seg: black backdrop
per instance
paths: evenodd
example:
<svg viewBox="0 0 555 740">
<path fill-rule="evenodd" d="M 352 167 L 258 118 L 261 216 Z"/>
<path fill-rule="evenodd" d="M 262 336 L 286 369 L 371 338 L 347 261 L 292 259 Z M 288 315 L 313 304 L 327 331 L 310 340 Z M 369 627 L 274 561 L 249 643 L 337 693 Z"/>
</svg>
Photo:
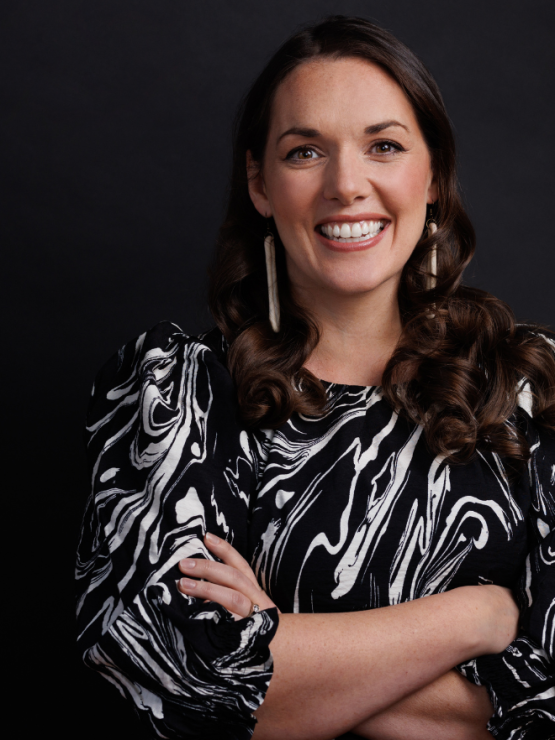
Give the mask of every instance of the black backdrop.
<svg viewBox="0 0 555 740">
<path fill-rule="evenodd" d="M 22 676 L 13 686 L 29 707 L 19 714 L 24 736 L 47 729 L 60 738 L 142 738 L 142 729 L 111 687 L 80 666 L 73 650 L 73 552 L 87 487 L 81 433 L 89 389 L 98 366 L 124 342 L 165 317 L 192 333 L 211 324 L 204 305 L 205 273 L 222 210 L 230 161 L 230 123 L 239 98 L 273 50 L 300 24 L 336 12 L 366 16 L 392 30 L 424 59 L 442 88 L 459 142 L 461 184 L 478 236 L 478 251 L 465 279 L 508 300 L 519 317 L 555 325 L 553 233 L 554 112 L 553 89 L 555 19 L 552 0 L 446 2 L 442 0 L 201 0 L 20 0 L 0 10 L 2 198 L 4 333 L 4 430 L 9 432 L 3 489 L 5 537 L 10 544 L 4 610 L 15 617 L 13 644 Z"/>
</svg>

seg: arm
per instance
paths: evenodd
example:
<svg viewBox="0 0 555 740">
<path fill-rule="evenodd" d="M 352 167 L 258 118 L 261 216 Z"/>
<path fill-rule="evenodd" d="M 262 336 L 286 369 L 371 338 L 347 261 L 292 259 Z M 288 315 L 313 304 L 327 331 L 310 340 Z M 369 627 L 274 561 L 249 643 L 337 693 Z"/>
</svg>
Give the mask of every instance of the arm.
<svg viewBox="0 0 555 740">
<path fill-rule="evenodd" d="M 501 651 L 515 635 L 519 611 L 507 591 L 495 586 L 465 587 L 403 604 L 368 611 L 331 614 L 283 614 L 271 646 L 274 662 L 274 674 L 263 705 L 255 712 L 258 720 L 255 737 L 264 740 L 276 738 L 332 738 L 355 727 L 412 693 L 439 678 L 467 656 Z M 221 540 L 209 549 L 224 563 L 196 561 L 195 576 L 209 580 L 197 582 L 194 588 L 195 596 L 216 601 L 239 616 L 249 614 L 253 602 L 264 608 L 274 605 L 258 585 L 246 561 L 225 541 Z M 180 582 L 180 589 L 189 594 L 189 582 Z M 181 569 L 187 573 L 186 563 L 181 563 Z"/>
<path fill-rule="evenodd" d="M 459 655 L 480 653 L 487 647 L 476 638 L 483 614 L 478 606 L 468 609 L 472 594 L 462 589 L 382 609 L 346 614 L 325 614 L 283 615 L 271 648 L 274 659 L 274 674 L 264 703 L 257 713 L 260 725 L 254 736 L 263 740 L 283 737 L 304 738 L 310 730 L 310 738 L 327 738 L 345 732 L 443 675 L 457 663 Z"/>
<path fill-rule="evenodd" d="M 521 608 L 520 634 L 503 652 L 496 655 L 484 655 L 457 667 L 475 685 L 487 687 L 495 711 L 488 724 L 489 729 L 501 740 L 518 737 L 524 740 L 546 740 L 553 737 L 555 722 L 555 524 L 555 436 L 532 425 L 530 418 L 523 415 L 532 452 L 528 470 L 524 472 L 525 493 L 531 505 L 527 513 L 529 550 L 520 579 L 515 588 L 515 596 Z"/>
<path fill-rule="evenodd" d="M 238 549 L 246 550 L 249 495 L 256 482 L 249 439 L 236 422 L 236 395 L 228 372 L 209 347 L 165 322 L 122 349 L 97 376 L 88 416 L 88 452 L 91 474 L 91 492 L 84 518 L 77 565 L 79 648 L 86 664 L 102 675 L 134 703 L 140 717 L 157 737 L 248 740 L 255 724 L 252 714 L 262 702 L 271 676 L 272 662 L 268 646 L 277 625 L 277 610 L 268 610 L 237 623 L 223 607 L 181 595 L 175 586 L 179 578 L 178 562 L 185 557 L 213 558 L 202 540 L 207 528 L 229 538 Z"/>
<path fill-rule="evenodd" d="M 451 670 L 432 683 L 367 720 L 352 730 L 356 735 L 371 740 L 426 740 L 440 737 L 444 740 L 491 740 L 491 735 L 485 727 L 493 711 L 487 692 L 484 687 L 476 687 L 455 671 Z"/>
</svg>

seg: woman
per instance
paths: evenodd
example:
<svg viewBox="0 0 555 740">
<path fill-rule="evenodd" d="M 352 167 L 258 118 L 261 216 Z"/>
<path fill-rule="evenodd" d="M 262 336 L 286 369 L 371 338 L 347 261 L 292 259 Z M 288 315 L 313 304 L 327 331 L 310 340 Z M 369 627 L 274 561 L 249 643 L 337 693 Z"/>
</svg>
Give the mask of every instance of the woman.
<svg viewBox="0 0 555 740">
<path fill-rule="evenodd" d="M 130 697 L 146 722 L 161 737 L 244 738 L 280 738 L 332 738 L 347 732 L 366 738 L 471 738 L 496 737 L 549 738 L 555 727 L 553 651 L 554 598 L 553 553 L 555 430 L 555 344 L 535 328 L 516 326 L 508 308 L 492 296 L 459 285 L 474 250 L 474 235 L 457 194 L 452 134 L 437 86 L 418 59 L 395 38 L 365 20 L 332 17 L 295 35 L 278 51 L 249 92 L 238 120 L 230 200 L 212 276 L 211 306 L 218 328 L 199 338 L 187 337 L 174 324 L 162 323 L 122 349 L 100 372 L 93 391 L 88 427 L 93 489 L 87 509 L 78 563 L 80 641 L 85 659 Z"/>
</svg>

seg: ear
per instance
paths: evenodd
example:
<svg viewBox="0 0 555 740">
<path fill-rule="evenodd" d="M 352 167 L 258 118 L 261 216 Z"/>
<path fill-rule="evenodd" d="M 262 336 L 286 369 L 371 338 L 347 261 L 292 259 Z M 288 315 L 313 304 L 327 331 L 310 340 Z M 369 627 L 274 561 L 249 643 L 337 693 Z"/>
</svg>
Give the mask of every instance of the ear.
<svg viewBox="0 0 555 740">
<path fill-rule="evenodd" d="M 259 163 L 255 162 L 250 151 L 247 151 L 246 164 L 248 183 L 249 195 L 256 209 L 263 217 L 268 218 L 272 215 L 270 203 L 266 195 L 266 191 L 261 169 Z"/>
<path fill-rule="evenodd" d="M 430 183 L 428 188 L 427 199 L 427 204 L 431 204 L 435 203 L 438 199 L 438 186 L 436 177 L 433 175 Z"/>
</svg>

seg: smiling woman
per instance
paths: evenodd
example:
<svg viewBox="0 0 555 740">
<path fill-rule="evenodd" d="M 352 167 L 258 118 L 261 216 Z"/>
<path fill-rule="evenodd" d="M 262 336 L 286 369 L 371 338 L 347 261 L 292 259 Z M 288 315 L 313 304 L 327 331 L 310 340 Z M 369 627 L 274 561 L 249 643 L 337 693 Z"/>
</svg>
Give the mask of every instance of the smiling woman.
<svg viewBox="0 0 555 740">
<path fill-rule="evenodd" d="M 357 58 L 335 59 L 323 58 L 298 66 L 277 89 L 262 169 L 250 159 L 250 195 L 259 214 L 272 218 L 284 248 L 287 274 L 296 301 L 307 308 L 312 305 L 318 325 L 327 327 L 337 341 L 348 324 L 359 333 L 355 344 L 357 361 L 343 353 L 341 367 L 327 352 L 328 341 L 320 342 L 304 366 L 317 377 L 360 385 L 377 385 L 384 369 L 374 360 L 390 356 L 400 337 L 401 327 L 397 295 L 402 272 L 422 233 L 427 207 L 437 200 L 437 186 L 431 167 L 430 154 L 409 101 L 397 83 L 380 67 Z M 368 345 L 367 358 L 360 349 Z M 392 312 L 385 316 L 384 307 Z"/>
<path fill-rule="evenodd" d="M 200 337 L 188 337 L 171 323 L 160 324 L 123 348 L 99 374 L 92 397 L 88 426 L 92 484 L 78 561 L 80 642 L 85 661 L 121 688 L 158 737 L 184 738 L 331 739 L 343 734 L 378 740 L 477 740 L 491 736 L 535 740 L 552 737 L 555 724 L 554 688 L 555 341 L 538 327 L 515 325 L 510 309 L 492 296 L 461 286 L 462 273 L 474 250 L 474 234 L 457 192 L 453 136 L 439 91 L 423 64 L 393 36 L 365 20 L 336 16 L 300 32 L 279 49 L 248 93 L 238 117 L 229 207 L 219 235 L 209 297 L 217 328 Z"/>
<path fill-rule="evenodd" d="M 427 207 L 437 200 L 437 188 L 431 167 L 431 158 L 411 105 L 402 91 L 386 72 L 364 60 L 350 59 L 333 60 L 326 58 L 298 66 L 277 89 L 263 167 L 251 181 L 250 195 L 260 215 L 273 218 L 285 250 L 288 275 L 296 297 L 308 305 L 324 291 L 360 296 L 364 294 L 379 304 L 385 290 L 396 294 L 402 271 L 421 235 Z M 373 236 L 362 239 L 363 230 L 369 235 L 371 227 Z"/>
</svg>

